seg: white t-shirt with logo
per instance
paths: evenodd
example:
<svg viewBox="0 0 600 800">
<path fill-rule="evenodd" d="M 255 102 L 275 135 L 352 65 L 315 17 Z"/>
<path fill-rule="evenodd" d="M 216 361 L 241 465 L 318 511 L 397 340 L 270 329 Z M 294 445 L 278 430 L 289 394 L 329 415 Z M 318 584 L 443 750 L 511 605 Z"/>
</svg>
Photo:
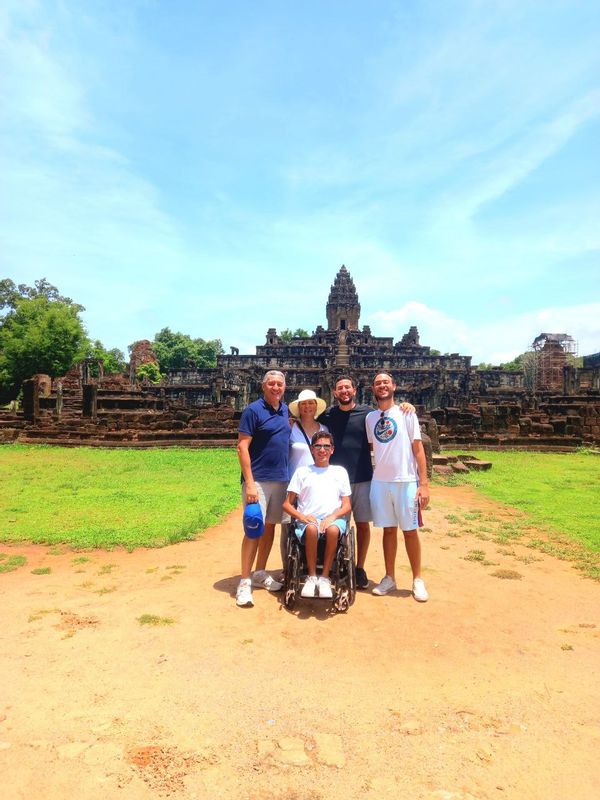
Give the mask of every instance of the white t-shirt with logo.
<svg viewBox="0 0 600 800">
<path fill-rule="evenodd" d="M 374 469 L 373 480 L 392 482 L 409 482 L 418 480 L 418 472 L 416 460 L 412 450 L 412 441 L 421 440 L 420 426 L 415 412 L 404 414 L 397 405 L 393 405 L 390 409 L 386 410 L 382 419 L 381 411 L 374 411 L 368 414 L 365 420 L 367 438 L 373 449 L 375 465 Z"/>
<path fill-rule="evenodd" d="M 292 477 L 288 486 L 288 492 L 293 492 L 298 495 L 298 510 L 304 515 L 313 515 L 318 519 L 322 519 L 328 516 L 341 505 L 341 498 L 345 496 L 351 496 L 351 489 L 348 474 L 345 468 L 338 465 L 330 465 L 326 467 L 318 467 L 313 465 L 299 467 Z"/>
</svg>

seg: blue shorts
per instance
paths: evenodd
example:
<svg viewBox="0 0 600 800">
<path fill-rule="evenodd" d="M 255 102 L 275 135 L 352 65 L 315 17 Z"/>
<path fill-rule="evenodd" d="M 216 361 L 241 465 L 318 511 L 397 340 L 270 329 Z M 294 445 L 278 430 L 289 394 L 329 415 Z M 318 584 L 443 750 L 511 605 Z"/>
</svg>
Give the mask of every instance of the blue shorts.
<svg viewBox="0 0 600 800">
<path fill-rule="evenodd" d="M 339 518 L 330 523 L 338 528 L 340 537 L 345 534 L 347 525 L 346 520 L 342 518 Z M 313 524 L 311 523 L 302 523 L 298 521 L 295 527 L 295 532 L 298 539 L 302 541 L 304 537 L 304 532 L 308 524 Z M 325 533 L 319 533 L 319 538 L 325 538 Z"/>
<path fill-rule="evenodd" d="M 404 531 L 417 530 L 419 526 L 418 517 L 418 504 L 416 494 L 418 486 L 416 481 L 404 482 L 389 482 L 372 480 L 370 496 L 373 515 L 373 522 L 376 527 L 399 527 Z"/>
</svg>

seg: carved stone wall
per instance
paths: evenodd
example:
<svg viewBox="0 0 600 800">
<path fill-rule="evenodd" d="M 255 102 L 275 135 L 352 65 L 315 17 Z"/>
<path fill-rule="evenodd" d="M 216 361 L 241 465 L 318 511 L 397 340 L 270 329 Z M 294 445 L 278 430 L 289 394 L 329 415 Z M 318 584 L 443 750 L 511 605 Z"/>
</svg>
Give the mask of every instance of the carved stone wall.
<svg viewBox="0 0 600 800">
<path fill-rule="evenodd" d="M 359 327 L 360 307 L 352 278 L 344 266 L 336 276 L 326 306 L 328 329 L 319 325 L 311 335 L 284 341 L 273 327 L 267 330 L 264 344 L 257 346 L 255 355 L 243 355 L 233 346 L 230 355 L 219 355 L 215 369 L 188 369 L 171 371 L 161 386 L 135 385 L 136 369 L 143 363 L 157 363 L 150 341 L 144 340 L 133 345 L 128 375 L 91 377 L 90 363 L 84 361 L 52 384 L 47 376 L 37 376 L 24 384 L 24 417 L 0 413 L 0 437 L 19 436 L 25 441 L 58 441 L 63 444 L 100 443 L 130 443 L 134 446 L 187 443 L 196 446 L 235 441 L 239 416 L 244 406 L 261 395 L 261 380 L 267 369 L 278 369 L 286 373 L 288 403 L 304 388 L 312 389 L 329 404 L 333 399 L 333 387 L 341 374 L 351 374 L 357 383 L 357 402 L 372 404 L 371 384 L 375 373 L 389 371 L 397 383 L 396 401 L 409 400 L 417 407 L 421 423 L 432 440 L 432 447 L 455 445 L 463 447 L 575 447 L 583 443 L 600 443 L 600 364 L 591 356 L 582 368 L 563 366 L 561 384 L 552 392 L 538 390 L 534 395 L 527 391 L 523 372 L 473 369 L 470 356 L 432 354 L 430 347 L 421 345 L 416 325 L 399 339 L 373 336 L 369 326 Z M 543 334 L 544 341 L 555 342 L 552 334 Z"/>
</svg>

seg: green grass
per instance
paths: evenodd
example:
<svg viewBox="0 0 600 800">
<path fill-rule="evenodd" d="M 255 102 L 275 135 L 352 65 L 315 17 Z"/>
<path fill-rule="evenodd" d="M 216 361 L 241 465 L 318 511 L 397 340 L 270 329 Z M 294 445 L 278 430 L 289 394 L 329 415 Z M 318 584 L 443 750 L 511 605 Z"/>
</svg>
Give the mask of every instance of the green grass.
<svg viewBox="0 0 600 800">
<path fill-rule="evenodd" d="M 0 573 L 11 572 L 25 565 L 27 561 L 26 557 L 19 555 L 10 556 L 0 552 Z"/>
<path fill-rule="evenodd" d="M 485 561 L 485 552 L 481 550 L 470 550 L 464 558 L 467 560 L 478 561 L 482 562 Z"/>
<path fill-rule="evenodd" d="M 172 618 L 168 617 L 161 617 L 157 615 L 148 614 L 144 614 L 137 618 L 140 625 L 148 625 L 152 626 L 171 625 L 176 621 Z"/>
<path fill-rule="evenodd" d="M 0 542 L 31 542 L 55 545 L 64 544 L 77 548 L 110 548 L 121 546 L 131 549 L 142 546 L 162 546 L 195 537 L 202 530 L 216 523 L 240 502 L 238 461 L 234 449 L 194 450 L 177 448 L 157 450 L 116 450 L 88 448 L 65 449 L 43 446 L 9 445 L 0 448 Z"/>
<path fill-rule="evenodd" d="M 500 579 L 511 580 L 521 580 L 523 576 L 515 570 L 509 569 L 499 569 L 491 573 L 492 576 Z"/>
<path fill-rule="evenodd" d="M 600 529 L 597 510 L 600 485 L 600 456 L 586 450 L 571 454 L 547 454 L 515 451 L 489 452 L 480 451 L 473 454 L 493 463 L 492 470 L 484 472 L 472 472 L 464 476 L 451 476 L 449 481 L 438 477 L 439 482 L 452 486 L 470 484 L 483 494 L 503 504 L 506 510 L 497 515 L 480 516 L 483 524 L 474 529 L 474 535 L 481 539 L 490 539 L 498 545 L 509 545 L 515 542 L 572 562 L 589 577 L 600 580 Z M 472 509 L 462 519 L 450 514 L 446 517 L 451 524 L 465 523 L 467 519 L 479 519 L 480 513 Z M 459 536 L 458 532 L 448 531 L 449 536 Z M 521 557 L 522 563 L 529 563 L 530 559 Z M 480 534 L 485 530 L 490 536 Z"/>
<path fill-rule="evenodd" d="M 472 484 L 485 495 L 506 505 L 524 512 L 529 522 L 546 529 L 551 529 L 558 533 L 564 533 L 595 552 L 600 552 L 600 531 L 598 505 L 600 494 L 600 457 L 591 453 L 551 454 L 512 451 L 502 452 L 481 452 L 472 454 L 493 463 L 492 469 L 486 472 L 472 472 L 461 481 Z M 502 529 L 506 539 L 517 537 L 523 524 L 522 519 L 503 523 Z"/>
</svg>

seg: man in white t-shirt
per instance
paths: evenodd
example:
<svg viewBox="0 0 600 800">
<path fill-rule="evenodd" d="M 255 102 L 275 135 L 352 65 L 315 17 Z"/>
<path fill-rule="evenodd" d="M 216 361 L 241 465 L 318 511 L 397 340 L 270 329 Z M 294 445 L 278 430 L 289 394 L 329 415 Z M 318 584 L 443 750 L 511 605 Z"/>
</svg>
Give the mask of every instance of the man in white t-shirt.
<svg viewBox="0 0 600 800">
<path fill-rule="evenodd" d="M 383 546 L 386 574 L 382 580 L 372 591 L 377 595 L 384 595 L 396 589 L 395 572 L 398 525 L 403 530 L 405 545 L 413 575 L 412 594 L 417 601 L 426 602 L 429 596 L 421 575 L 421 546 L 418 533 L 419 511 L 427 506 L 429 499 L 429 487 L 424 449 L 422 444 L 419 423 L 415 413 L 402 413 L 394 402 L 395 382 L 389 374 L 381 373 L 375 376 L 372 388 L 379 410 L 369 413 L 365 420 L 367 437 L 373 451 L 375 463 L 370 495 L 374 525 L 383 528 Z"/>
<path fill-rule="evenodd" d="M 351 489 L 347 471 L 341 466 L 328 464 L 334 449 L 332 433 L 319 431 L 312 436 L 311 447 L 314 464 L 299 467 L 292 477 L 288 486 L 287 498 L 283 505 L 283 510 L 300 523 L 296 526 L 296 533 L 305 544 L 308 576 L 301 592 L 301 597 L 315 597 L 317 593 L 320 598 L 332 598 L 333 594 L 329 576 L 339 536 L 345 534 L 347 522 L 344 518 L 351 510 Z M 325 537 L 325 548 L 322 575 L 317 577 L 317 547 L 319 537 Z"/>
</svg>

